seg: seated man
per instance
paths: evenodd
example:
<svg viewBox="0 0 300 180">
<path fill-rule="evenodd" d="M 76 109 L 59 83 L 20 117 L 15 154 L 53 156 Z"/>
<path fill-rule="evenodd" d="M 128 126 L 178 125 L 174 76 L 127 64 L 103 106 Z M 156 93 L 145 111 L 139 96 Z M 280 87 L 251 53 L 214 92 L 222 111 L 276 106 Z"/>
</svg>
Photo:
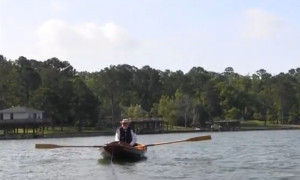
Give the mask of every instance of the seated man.
<svg viewBox="0 0 300 180">
<path fill-rule="evenodd" d="M 115 141 L 125 142 L 126 143 L 130 145 L 130 146 L 134 146 L 136 144 L 137 140 L 136 134 L 133 131 L 131 127 L 129 127 L 129 125 L 130 121 L 127 119 L 122 119 L 124 120 L 120 121 L 121 125 L 116 131 L 115 137 Z"/>
</svg>

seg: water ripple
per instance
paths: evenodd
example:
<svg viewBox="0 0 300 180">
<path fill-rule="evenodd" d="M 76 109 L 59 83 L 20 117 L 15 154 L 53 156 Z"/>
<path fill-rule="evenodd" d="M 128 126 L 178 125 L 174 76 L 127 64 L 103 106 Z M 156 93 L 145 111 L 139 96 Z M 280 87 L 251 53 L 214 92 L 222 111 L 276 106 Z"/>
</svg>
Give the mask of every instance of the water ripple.
<svg viewBox="0 0 300 180">
<path fill-rule="evenodd" d="M 0 141 L 1 152 L 0 155 L 0 179 L 4 179 L 17 180 L 21 179 L 28 180 L 34 179 L 45 180 L 89 180 L 100 179 L 115 180 L 119 179 L 126 180 L 169 180 L 173 179 L 192 180 L 213 180 L 217 179 L 228 180 L 249 180 L 263 179 L 270 180 L 282 180 L 286 179 L 296 180 L 300 179 L 300 175 L 299 171 L 300 165 L 300 144 L 296 142 L 300 137 L 299 131 L 253 131 L 249 132 L 238 132 L 212 133 L 212 141 L 208 141 L 188 143 L 181 143 L 168 145 L 149 147 L 147 154 L 147 159 L 139 162 L 126 162 L 128 163 L 115 162 L 112 164 L 102 159 L 97 149 L 61 148 L 49 150 L 40 150 L 34 149 L 34 144 L 39 143 L 49 143 L 75 145 L 100 145 L 111 141 L 114 137 L 99 137 L 32 140 Z M 145 142 L 145 144 L 157 142 L 158 138 L 161 142 L 187 138 L 201 135 L 201 133 L 187 133 L 185 134 L 143 135 L 138 136 L 140 142 Z"/>
</svg>

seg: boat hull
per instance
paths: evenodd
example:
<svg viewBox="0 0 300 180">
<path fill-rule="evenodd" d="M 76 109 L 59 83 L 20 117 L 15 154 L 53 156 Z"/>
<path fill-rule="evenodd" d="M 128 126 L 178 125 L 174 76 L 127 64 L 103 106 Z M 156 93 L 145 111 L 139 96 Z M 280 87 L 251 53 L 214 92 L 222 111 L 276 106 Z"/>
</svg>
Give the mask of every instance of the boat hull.
<svg viewBox="0 0 300 180">
<path fill-rule="evenodd" d="M 101 153 L 101 155 L 105 158 L 115 159 L 134 160 L 139 160 L 145 158 L 145 154 L 147 151 L 147 147 L 141 144 L 136 144 L 138 145 L 134 146 L 133 147 L 121 142 L 113 142 L 106 145 L 102 148 L 100 149 Z"/>
</svg>

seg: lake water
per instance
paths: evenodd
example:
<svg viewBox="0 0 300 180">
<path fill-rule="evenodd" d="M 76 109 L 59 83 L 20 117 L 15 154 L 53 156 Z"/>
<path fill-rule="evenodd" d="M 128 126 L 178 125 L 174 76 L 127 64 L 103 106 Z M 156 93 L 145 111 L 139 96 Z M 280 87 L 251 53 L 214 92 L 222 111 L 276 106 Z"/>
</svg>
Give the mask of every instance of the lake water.
<svg viewBox="0 0 300 180">
<path fill-rule="evenodd" d="M 178 140 L 198 136 L 211 134 L 212 141 L 188 142 L 150 147 L 146 153 L 147 159 L 139 162 L 129 163 L 112 163 L 108 160 L 103 160 L 98 150 L 94 148 L 74 148 L 42 149 L 34 149 L 35 143 L 48 143 L 64 145 L 102 145 L 113 140 L 113 136 L 75 138 L 45 139 L 0 141 L 0 179 L 15 180 L 97 180 L 170 180 L 178 179 L 182 180 L 217 179 L 227 180 L 256 179 L 285 179 L 300 180 L 300 131 L 296 130 L 279 130 L 277 131 L 259 131 L 203 133 L 167 134 L 159 135 L 138 135 L 139 142 L 146 144 L 160 142 Z"/>
</svg>

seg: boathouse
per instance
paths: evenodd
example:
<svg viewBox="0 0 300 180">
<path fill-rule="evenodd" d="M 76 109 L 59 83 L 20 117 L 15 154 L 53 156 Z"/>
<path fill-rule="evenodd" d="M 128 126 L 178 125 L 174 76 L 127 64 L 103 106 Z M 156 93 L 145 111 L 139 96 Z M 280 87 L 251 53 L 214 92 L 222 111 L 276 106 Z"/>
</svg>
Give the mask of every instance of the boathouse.
<svg viewBox="0 0 300 180">
<path fill-rule="evenodd" d="M 0 135 L 3 139 L 8 138 L 21 138 L 23 137 L 28 138 L 33 137 L 37 137 L 42 134 L 43 136 L 45 126 L 47 123 L 43 116 L 43 111 L 26 107 L 16 106 L 18 107 L 14 107 L 6 109 L 0 110 Z"/>
<path fill-rule="evenodd" d="M 165 122 L 164 122 L 162 118 L 131 118 L 130 121 L 131 121 L 131 125 L 130 126 L 134 129 L 136 133 L 142 134 L 155 133 L 160 133 L 164 131 Z"/>
</svg>

